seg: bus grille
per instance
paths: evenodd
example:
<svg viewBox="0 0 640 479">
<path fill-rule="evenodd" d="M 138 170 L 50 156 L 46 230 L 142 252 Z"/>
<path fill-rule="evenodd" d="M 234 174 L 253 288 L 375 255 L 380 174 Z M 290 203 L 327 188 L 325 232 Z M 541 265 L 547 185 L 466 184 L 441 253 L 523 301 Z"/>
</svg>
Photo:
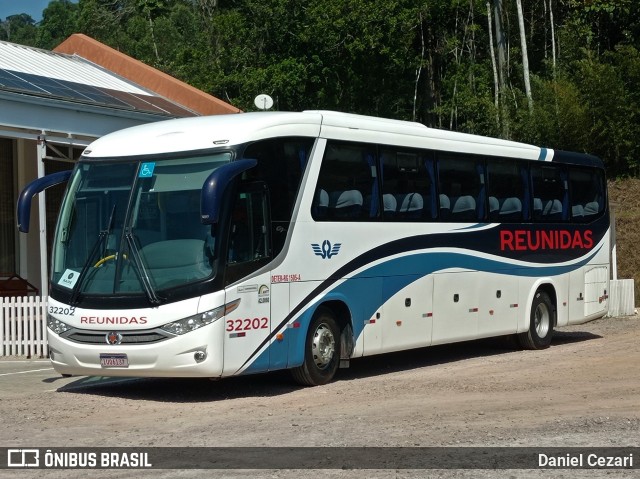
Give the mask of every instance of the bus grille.
<svg viewBox="0 0 640 479">
<path fill-rule="evenodd" d="M 137 331 L 118 331 L 122 338 L 120 344 L 125 344 L 129 345 L 136 344 L 147 344 L 160 342 L 173 337 L 170 333 L 158 329 Z M 106 338 L 109 331 L 92 331 L 73 329 L 62 334 L 61 336 L 71 341 L 84 344 L 108 344 Z"/>
</svg>

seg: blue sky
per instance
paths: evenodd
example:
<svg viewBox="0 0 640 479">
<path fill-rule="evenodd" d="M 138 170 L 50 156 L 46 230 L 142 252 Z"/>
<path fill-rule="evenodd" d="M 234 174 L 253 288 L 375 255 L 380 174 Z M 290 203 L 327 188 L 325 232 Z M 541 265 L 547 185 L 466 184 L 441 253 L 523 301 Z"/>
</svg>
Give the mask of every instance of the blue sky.
<svg viewBox="0 0 640 479">
<path fill-rule="evenodd" d="M 47 7 L 51 0 L 0 0 L 0 20 L 5 20 L 8 16 L 21 13 L 27 13 L 37 22 L 42 19 L 42 11 Z M 79 0 L 71 0 L 75 3 Z"/>
</svg>

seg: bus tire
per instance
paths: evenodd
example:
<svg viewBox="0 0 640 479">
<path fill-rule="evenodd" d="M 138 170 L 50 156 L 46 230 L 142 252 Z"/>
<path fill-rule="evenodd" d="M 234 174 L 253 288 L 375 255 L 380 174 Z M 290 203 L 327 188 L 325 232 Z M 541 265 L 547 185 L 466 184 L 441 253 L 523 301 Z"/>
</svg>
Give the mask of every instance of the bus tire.
<svg viewBox="0 0 640 479">
<path fill-rule="evenodd" d="M 340 360 L 340 331 L 334 315 L 330 309 L 320 307 L 315 313 L 308 330 L 305 345 L 304 361 L 302 365 L 291 370 L 292 375 L 295 381 L 302 385 L 309 386 L 314 386 L 326 384 L 332 380 L 338 368 Z"/>
<path fill-rule="evenodd" d="M 530 317 L 530 321 L 528 331 L 518 334 L 518 339 L 521 346 L 525 349 L 536 350 L 548 348 L 550 346 L 554 331 L 555 313 L 555 309 L 552 300 L 546 292 L 538 290 L 535 295 L 531 308 Z"/>
</svg>

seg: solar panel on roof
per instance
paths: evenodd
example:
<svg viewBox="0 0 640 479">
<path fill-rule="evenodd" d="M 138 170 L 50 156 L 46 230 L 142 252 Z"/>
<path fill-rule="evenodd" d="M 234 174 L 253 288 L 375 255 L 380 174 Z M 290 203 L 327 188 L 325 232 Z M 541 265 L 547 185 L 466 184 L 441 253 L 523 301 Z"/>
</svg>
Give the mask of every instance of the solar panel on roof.
<svg viewBox="0 0 640 479">
<path fill-rule="evenodd" d="M 107 105 L 111 105 L 121 107 L 131 107 L 127 103 L 120 101 L 103 88 L 100 88 L 89 85 L 80 84 L 76 84 L 75 87 L 76 91 L 90 99 L 94 102 Z"/>
<path fill-rule="evenodd" d="M 179 115 L 181 116 L 186 114 L 184 113 L 191 114 L 189 110 L 162 97 L 152 97 L 154 105 L 155 106 L 171 114 Z M 133 94 L 132 95 L 139 96 L 141 95 Z"/>
<path fill-rule="evenodd" d="M 20 73 L 20 77 L 31 84 L 38 87 L 52 95 L 65 98 L 76 98 L 77 96 L 75 91 L 62 83 L 50 78 L 31 74 Z M 83 99 L 82 97 L 77 99 Z"/>
<path fill-rule="evenodd" d="M 43 93 L 42 89 L 36 86 L 21 78 L 14 73 L 4 69 L 0 69 L 0 85 L 1 85 L 7 88 L 26 91 L 39 93 Z"/>
<path fill-rule="evenodd" d="M 125 107 L 129 106 L 103 91 L 103 89 L 89 85 L 63 80 L 57 80 L 33 74 L 25 73 L 17 73 L 16 75 L 33 85 L 39 87 L 53 96 L 70 99 L 78 101 L 99 103 L 110 106 Z"/>
<path fill-rule="evenodd" d="M 157 100 L 157 97 L 151 97 L 135 95 L 131 94 L 131 93 L 114 90 L 108 90 L 110 94 L 124 102 L 130 105 L 134 108 L 146 111 L 152 111 L 160 113 L 167 113 L 155 105 L 155 100 Z"/>
<path fill-rule="evenodd" d="M 188 116 L 193 115 L 190 111 L 159 96 L 135 94 L 116 90 L 42 76 L 31 73 L 18 72 L 0 68 L 0 88 L 46 96 L 77 101 L 85 103 L 129 109 L 167 115 Z"/>
</svg>

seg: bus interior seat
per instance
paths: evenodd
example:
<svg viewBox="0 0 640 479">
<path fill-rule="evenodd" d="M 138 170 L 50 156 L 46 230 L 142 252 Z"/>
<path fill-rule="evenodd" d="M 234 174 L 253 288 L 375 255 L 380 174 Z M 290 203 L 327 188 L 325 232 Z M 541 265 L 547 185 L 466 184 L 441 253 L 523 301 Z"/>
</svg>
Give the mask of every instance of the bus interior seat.
<svg viewBox="0 0 640 479">
<path fill-rule="evenodd" d="M 539 198 L 534 198 L 533 201 L 533 217 L 534 219 L 538 219 L 542 217 L 543 207 L 542 200 Z"/>
<path fill-rule="evenodd" d="M 489 210 L 490 214 L 492 213 L 496 213 L 499 211 L 500 207 L 499 202 L 497 198 L 493 196 L 489 196 Z"/>
<path fill-rule="evenodd" d="M 340 218 L 355 218 L 360 216 L 363 204 L 363 196 L 361 192 L 357 190 L 348 190 L 344 191 L 338 191 L 330 193 L 329 209 L 333 217 Z"/>
<path fill-rule="evenodd" d="M 393 194 L 383 194 L 383 201 L 384 215 L 390 217 L 396 216 L 395 215 L 397 207 L 397 203 L 396 199 Z"/>
<path fill-rule="evenodd" d="M 328 213 L 329 203 L 329 195 L 326 190 L 320 188 L 317 190 L 313 208 L 314 216 L 318 218 L 326 218 Z"/>
<path fill-rule="evenodd" d="M 135 236 L 140 246 L 143 247 L 149 244 L 157 242 L 163 239 L 161 232 L 159 230 L 143 229 L 138 228 L 134 230 Z M 119 232 L 118 235 L 119 238 Z"/>
<path fill-rule="evenodd" d="M 522 218 L 522 204 L 520 199 L 516 197 L 510 197 L 505 199 L 500 209 L 499 217 L 503 221 L 516 220 Z"/>
<path fill-rule="evenodd" d="M 399 205 L 397 210 L 400 217 L 405 218 L 418 218 L 421 216 L 424 205 L 423 197 L 418 193 L 407 193 L 407 194 L 396 195 L 397 204 Z"/>
<path fill-rule="evenodd" d="M 562 203 L 557 198 L 553 200 L 549 200 L 546 204 L 543 210 L 543 216 L 547 219 L 562 219 Z"/>
<path fill-rule="evenodd" d="M 584 208 L 582 205 L 578 204 L 573 206 L 572 207 L 572 218 L 581 219 L 584 217 Z"/>
<path fill-rule="evenodd" d="M 449 197 L 445 194 L 439 194 L 439 211 L 441 219 L 449 219 L 451 212 L 451 206 Z"/>
<path fill-rule="evenodd" d="M 499 216 L 499 212 L 500 208 L 499 201 L 496 197 L 492 196 L 490 196 L 488 200 L 489 200 L 489 211 L 488 218 L 491 220 L 498 220 Z"/>
<path fill-rule="evenodd" d="M 476 210 L 476 205 L 475 200 L 471 195 L 466 195 L 457 198 L 452 209 L 451 215 L 453 220 L 462 221 L 471 221 L 477 219 Z"/>
<path fill-rule="evenodd" d="M 598 202 L 594 201 L 592 202 L 588 202 L 584 207 L 584 215 L 587 216 L 591 216 L 597 214 L 599 211 L 599 206 Z"/>
</svg>

